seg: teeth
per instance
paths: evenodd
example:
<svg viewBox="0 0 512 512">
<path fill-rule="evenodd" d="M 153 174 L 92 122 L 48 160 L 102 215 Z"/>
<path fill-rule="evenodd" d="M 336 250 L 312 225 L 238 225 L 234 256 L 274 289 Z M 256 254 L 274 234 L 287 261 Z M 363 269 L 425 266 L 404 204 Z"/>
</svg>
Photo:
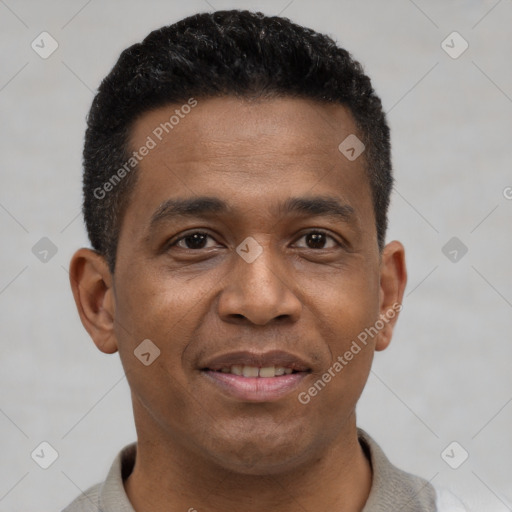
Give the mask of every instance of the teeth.
<svg viewBox="0 0 512 512">
<path fill-rule="evenodd" d="M 290 368 L 288 368 L 277 366 L 272 366 L 260 368 L 259 367 L 244 365 L 234 365 L 230 367 L 225 367 L 221 368 L 220 372 L 225 373 L 229 373 L 240 376 L 247 377 L 258 377 L 269 378 L 277 376 L 287 375 L 292 373 L 294 371 Z"/>
<path fill-rule="evenodd" d="M 230 372 L 231 373 L 237 375 L 242 375 L 242 366 L 240 365 L 235 365 L 231 367 Z"/>
<path fill-rule="evenodd" d="M 273 365 L 272 367 L 268 367 L 260 368 L 259 371 L 259 376 L 262 377 L 275 377 L 276 371 L 276 369 Z"/>
<path fill-rule="evenodd" d="M 259 369 L 258 367 L 247 366 L 243 366 L 242 373 L 243 376 L 246 377 L 258 377 Z"/>
</svg>

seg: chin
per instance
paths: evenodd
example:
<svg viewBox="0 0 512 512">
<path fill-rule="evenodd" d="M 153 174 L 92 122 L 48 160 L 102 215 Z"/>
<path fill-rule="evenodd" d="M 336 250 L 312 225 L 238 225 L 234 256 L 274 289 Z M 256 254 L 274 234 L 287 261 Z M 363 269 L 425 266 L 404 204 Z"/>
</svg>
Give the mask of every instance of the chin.
<svg viewBox="0 0 512 512">
<path fill-rule="evenodd" d="M 299 466 L 308 462 L 310 458 L 314 458 L 315 450 L 308 446 L 295 436 L 288 436 L 280 441 L 274 439 L 270 443 L 267 435 L 267 438 L 227 440 L 215 443 L 208 452 L 214 463 L 231 472 L 243 475 L 261 476 L 284 473 L 295 469 Z"/>
<path fill-rule="evenodd" d="M 288 454 L 285 456 L 277 456 L 274 454 L 270 454 L 266 457 L 261 455 L 255 458 L 245 457 L 242 458 L 234 454 L 223 454 L 217 457 L 216 462 L 226 470 L 236 474 L 250 476 L 264 476 L 282 474 L 293 470 L 302 464 L 296 454 Z"/>
</svg>

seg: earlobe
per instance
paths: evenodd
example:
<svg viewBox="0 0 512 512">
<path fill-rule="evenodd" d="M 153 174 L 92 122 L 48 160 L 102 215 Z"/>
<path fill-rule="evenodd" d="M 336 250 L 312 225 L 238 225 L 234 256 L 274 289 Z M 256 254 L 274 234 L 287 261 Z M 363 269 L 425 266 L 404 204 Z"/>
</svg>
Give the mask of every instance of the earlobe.
<svg viewBox="0 0 512 512">
<path fill-rule="evenodd" d="M 105 259 L 99 254 L 91 249 L 81 248 L 73 255 L 70 263 L 69 276 L 74 299 L 83 325 L 101 352 L 112 354 L 118 350 L 117 342 L 114 331 L 114 325 L 115 305 L 112 284 L 112 277 Z"/>
<path fill-rule="evenodd" d="M 405 259 L 405 251 L 403 245 L 397 241 L 392 241 L 384 247 L 381 258 L 380 275 L 380 319 L 383 323 L 383 327 L 380 331 L 376 343 L 375 350 L 380 351 L 388 347 L 391 341 L 393 330 L 397 320 L 399 313 L 402 308 L 402 302 L 407 279 L 407 275 Z"/>
</svg>

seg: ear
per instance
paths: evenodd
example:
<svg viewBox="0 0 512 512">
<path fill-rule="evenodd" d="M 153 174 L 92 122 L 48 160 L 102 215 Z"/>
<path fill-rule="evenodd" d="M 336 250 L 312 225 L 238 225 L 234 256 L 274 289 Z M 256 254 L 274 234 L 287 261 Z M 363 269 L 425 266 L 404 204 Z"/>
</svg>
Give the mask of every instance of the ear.
<svg viewBox="0 0 512 512">
<path fill-rule="evenodd" d="M 398 318 L 399 313 L 402 308 L 402 301 L 407 279 L 407 275 L 405 259 L 405 251 L 403 245 L 397 241 L 392 241 L 384 247 L 381 257 L 380 272 L 380 320 L 384 323 L 384 327 L 380 330 L 376 341 L 375 350 L 379 351 L 386 349 L 391 340 L 394 327 Z"/>
<path fill-rule="evenodd" d="M 98 253 L 90 249 L 82 248 L 75 252 L 70 262 L 69 277 L 74 299 L 83 325 L 101 352 L 111 354 L 118 350 L 117 342 L 114 332 L 115 303 L 112 285 L 113 280 L 105 259 Z"/>
</svg>

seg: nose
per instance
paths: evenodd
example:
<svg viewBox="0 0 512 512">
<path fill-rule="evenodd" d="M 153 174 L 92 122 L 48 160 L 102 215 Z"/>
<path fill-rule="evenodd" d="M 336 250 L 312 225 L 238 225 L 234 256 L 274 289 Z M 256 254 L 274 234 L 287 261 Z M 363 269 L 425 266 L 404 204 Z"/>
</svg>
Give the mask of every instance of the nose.
<svg viewBox="0 0 512 512">
<path fill-rule="evenodd" d="M 294 280 L 287 265 L 266 245 L 259 256 L 252 262 L 247 261 L 237 253 L 233 254 L 233 269 L 228 275 L 225 286 L 221 291 L 218 304 L 219 317 L 223 320 L 230 323 L 250 323 L 258 325 L 266 325 L 274 321 L 281 322 L 287 320 L 291 322 L 298 321 L 302 308 L 302 303 L 293 289 Z"/>
</svg>

